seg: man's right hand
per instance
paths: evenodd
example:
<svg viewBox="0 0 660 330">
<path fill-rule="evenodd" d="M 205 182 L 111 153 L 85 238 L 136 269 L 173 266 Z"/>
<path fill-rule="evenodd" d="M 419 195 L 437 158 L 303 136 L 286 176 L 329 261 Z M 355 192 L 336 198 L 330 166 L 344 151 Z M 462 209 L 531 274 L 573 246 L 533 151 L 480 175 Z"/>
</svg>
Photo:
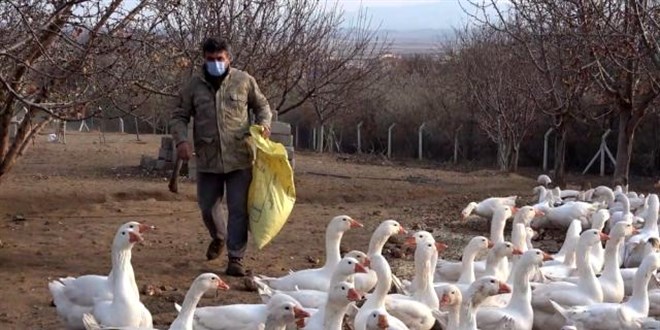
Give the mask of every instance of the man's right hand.
<svg viewBox="0 0 660 330">
<path fill-rule="evenodd" d="M 182 160 L 187 161 L 191 159 L 192 157 L 192 148 L 189 142 L 185 141 L 183 141 L 177 145 L 177 157 Z"/>
</svg>

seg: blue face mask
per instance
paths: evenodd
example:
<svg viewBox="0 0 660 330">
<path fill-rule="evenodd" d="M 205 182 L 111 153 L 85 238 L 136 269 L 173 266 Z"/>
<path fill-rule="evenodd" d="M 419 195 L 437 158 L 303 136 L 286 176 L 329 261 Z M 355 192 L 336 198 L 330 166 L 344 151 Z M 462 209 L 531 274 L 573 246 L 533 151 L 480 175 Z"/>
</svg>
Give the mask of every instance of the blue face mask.
<svg viewBox="0 0 660 330">
<path fill-rule="evenodd" d="M 218 77 L 222 76 L 225 73 L 226 69 L 225 62 L 221 61 L 207 61 L 206 64 L 206 69 L 211 76 Z"/>
</svg>

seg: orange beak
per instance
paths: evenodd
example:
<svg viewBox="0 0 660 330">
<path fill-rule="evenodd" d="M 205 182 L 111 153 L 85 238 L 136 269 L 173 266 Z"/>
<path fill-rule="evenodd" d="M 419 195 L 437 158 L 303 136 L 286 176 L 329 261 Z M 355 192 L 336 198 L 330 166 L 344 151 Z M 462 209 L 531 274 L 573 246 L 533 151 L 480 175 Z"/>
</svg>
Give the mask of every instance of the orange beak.
<svg viewBox="0 0 660 330">
<path fill-rule="evenodd" d="M 398 233 L 401 234 L 407 234 L 407 230 L 402 226 L 401 225 Z"/>
<path fill-rule="evenodd" d="M 353 219 L 350 219 L 350 228 L 362 228 L 365 226 L 359 222 Z"/>
<path fill-rule="evenodd" d="M 499 287 L 498 294 L 511 293 L 511 287 L 505 283 L 504 282 L 500 282 Z"/>
<path fill-rule="evenodd" d="M 436 242 L 436 247 L 438 252 L 441 252 L 447 249 L 448 247 L 448 245 L 444 243 L 440 242 Z"/>
<path fill-rule="evenodd" d="M 143 233 L 148 231 L 151 230 L 155 230 L 156 228 L 155 226 L 144 224 L 140 224 L 139 227 L 139 233 Z"/>
<path fill-rule="evenodd" d="M 545 252 L 543 252 L 543 261 L 550 261 L 555 259 L 550 255 Z"/>
<path fill-rule="evenodd" d="M 354 289 L 352 288 L 348 290 L 347 298 L 348 300 L 354 302 L 358 301 L 361 299 L 361 295 Z"/>
<path fill-rule="evenodd" d="M 535 210 L 535 215 L 536 217 L 540 217 L 545 215 L 545 213 L 539 210 Z"/>
<path fill-rule="evenodd" d="M 521 250 L 518 248 L 514 248 L 513 251 L 513 255 L 521 255 L 523 254 L 522 250 Z"/>
<path fill-rule="evenodd" d="M 450 303 L 450 299 L 448 295 L 447 294 L 443 294 L 440 300 L 440 305 L 443 306 L 444 306 Z"/>
<path fill-rule="evenodd" d="M 230 288 L 228 284 L 221 280 L 218 281 L 217 289 L 222 290 L 229 290 Z"/>
<path fill-rule="evenodd" d="M 366 257 L 365 258 L 365 259 L 362 265 L 365 267 L 370 267 L 370 259 Z"/>
<path fill-rule="evenodd" d="M 306 318 L 299 318 L 301 319 L 296 319 L 295 323 L 298 329 L 304 328 L 306 324 L 305 319 Z"/>
<path fill-rule="evenodd" d="M 294 318 L 298 319 L 305 318 L 309 317 L 310 315 L 308 312 L 301 308 L 296 306 L 293 310 L 294 312 Z"/>
<path fill-rule="evenodd" d="M 609 240 L 610 237 L 607 234 L 600 232 L 600 237 L 601 241 L 605 241 Z"/>
<path fill-rule="evenodd" d="M 138 233 L 133 232 L 129 232 L 129 242 L 132 243 L 137 243 L 143 241 L 143 240 L 142 236 Z"/>
<path fill-rule="evenodd" d="M 385 329 L 389 328 L 389 324 L 386 315 L 380 314 L 378 317 L 378 322 L 377 324 L 380 329 Z"/>
<path fill-rule="evenodd" d="M 359 264 L 356 264 L 354 269 L 355 271 L 355 273 L 366 273 L 368 272 L 363 265 Z"/>
<path fill-rule="evenodd" d="M 491 248 L 493 248 L 494 244 L 491 240 L 488 240 L 488 245 L 486 246 L 490 249 Z"/>
<path fill-rule="evenodd" d="M 519 210 L 520 209 L 514 206 L 512 208 L 511 206 L 512 214 L 516 214 Z"/>
</svg>

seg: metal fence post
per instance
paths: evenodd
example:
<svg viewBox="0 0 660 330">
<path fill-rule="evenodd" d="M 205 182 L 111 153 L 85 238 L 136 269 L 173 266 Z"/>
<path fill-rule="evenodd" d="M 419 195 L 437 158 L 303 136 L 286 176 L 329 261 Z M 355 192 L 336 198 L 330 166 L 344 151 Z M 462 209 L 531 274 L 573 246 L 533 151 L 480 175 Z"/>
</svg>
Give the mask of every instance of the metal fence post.
<svg viewBox="0 0 660 330">
<path fill-rule="evenodd" d="M 419 127 L 418 132 L 418 159 L 421 160 L 423 159 L 423 132 L 426 125 L 426 123 L 422 123 Z"/>
<path fill-rule="evenodd" d="M 392 148 L 392 131 L 393 129 L 396 125 L 396 123 L 394 123 L 390 125 L 388 129 L 388 142 L 387 157 L 390 158 L 391 158 Z"/>
<path fill-rule="evenodd" d="M 361 153 L 362 152 L 361 143 L 361 128 L 363 124 L 363 122 L 362 121 L 357 124 L 357 153 Z"/>
<path fill-rule="evenodd" d="M 125 133 L 124 122 L 123 118 L 120 117 L 119 120 L 120 131 L 122 134 Z"/>
</svg>

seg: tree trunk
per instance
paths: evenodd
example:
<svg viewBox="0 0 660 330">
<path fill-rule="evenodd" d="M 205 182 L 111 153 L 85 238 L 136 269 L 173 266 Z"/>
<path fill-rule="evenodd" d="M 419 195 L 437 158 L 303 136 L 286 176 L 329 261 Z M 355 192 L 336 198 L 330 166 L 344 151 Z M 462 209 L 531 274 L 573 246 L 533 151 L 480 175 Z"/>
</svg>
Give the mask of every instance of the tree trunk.
<svg viewBox="0 0 660 330">
<path fill-rule="evenodd" d="M 566 148 L 567 130 L 566 125 L 562 124 L 556 128 L 557 132 L 555 140 L 556 141 L 555 146 L 554 173 L 554 179 L 555 185 L 565 189 L 566 184 L 565 173 L 565 158 Z"/>
<path fill-rule="evenodd" d="M 510 147 L 508 142 L 502 142 L 498 143 L 498 154 L 497 158 L 500 171 L 508 171 L 509 167 L 510 151 Z"/>
<path fill-rule="evenodd" d="M 513 147 L 512 158 L 510 164 L 510 170 L 513 172 L 517 172 L 518 170 L 519 155 L 520 149 L 520 143 L 516 143 Z"/>
<path fill-rule="evenodd" d="M 630 110 L 621 110 L 619 113 L 619 128 L 617 141 L 616 162 L 615 170 L 613 178 L 615 184 L 620 184 L 624 186 L 628 184 L 630 163 L 633 151 L 634 133 L 641 119 L 639 116 L 635 116 Z"/>
<path fill-rule="evenodd" d="M 32 113 L 28 112 L 19 127 L 16 136 L 9 147 L 5 156 L 0 161 L 0 184 L 1 184 L 6 174 L 12 170 L 18 159 L 22 156 L 29 146 L 29 140 L 51 121 L 51 119 L 33 125 L 32 120 Z"/>
</svg>

